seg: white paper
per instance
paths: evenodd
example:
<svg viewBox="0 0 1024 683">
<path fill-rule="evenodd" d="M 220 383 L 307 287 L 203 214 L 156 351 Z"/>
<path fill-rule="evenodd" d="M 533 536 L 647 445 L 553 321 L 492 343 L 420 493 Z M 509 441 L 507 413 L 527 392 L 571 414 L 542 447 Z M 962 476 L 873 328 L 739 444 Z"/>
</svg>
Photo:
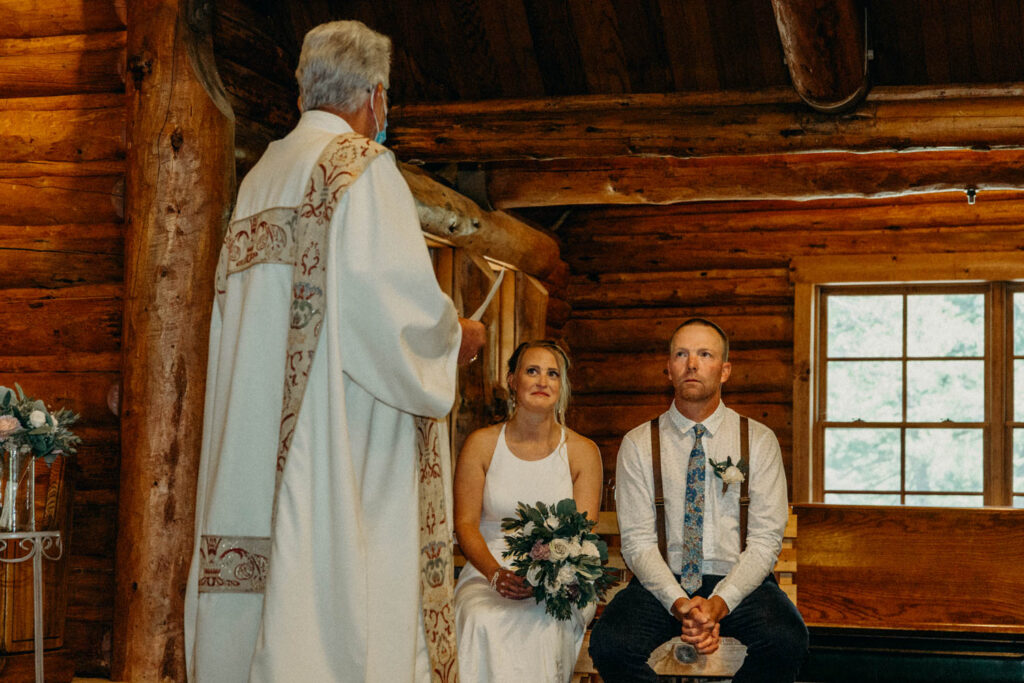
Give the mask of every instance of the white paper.
<svg viewBox="0 0 1024 683">
<path fill-rule="evenodd" d="M 488 307 L 499 288 L 506 270 L 505 268 L 502 268 L 485 299 L 478 309 L 472 314 L 469 319 L 475 321 L 480 321 L 484 313 Z"/>
</svg>

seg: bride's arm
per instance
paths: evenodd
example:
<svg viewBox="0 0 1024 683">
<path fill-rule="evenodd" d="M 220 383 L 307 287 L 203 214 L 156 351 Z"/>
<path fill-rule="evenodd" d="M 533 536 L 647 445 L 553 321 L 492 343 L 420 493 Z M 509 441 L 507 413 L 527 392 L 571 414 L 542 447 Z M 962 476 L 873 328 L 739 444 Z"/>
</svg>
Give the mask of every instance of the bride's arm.
<svg viewBox="0 0 1024 683">
<path fill-rule="evenodd" d="M 484 430 L 477 430 L 468 437 L 459 455 L 456 466 L 454 480 L 454 502 L 455 532 L 460 548 L 466 557 L 485 577 L 490 578 L 501 565 L 494 557 L 488 548 L 479 530 L 486 473 L 493 450 L 487 448 L 487 439 Z"/>
<path fill-rule="evenodd" d="M 585 513 L 590 520 L 596 521 L 599 514 L 603 481 L 603 466 L 599 449 L 594 442 L 573 432 L 568 445 L 568 451 L 570 467 L 573 483 L 573 495 L 578 511 Z"/>
<path fill-rule="evenodd" d="M 523 598 L 532 594 L 532 590 L 523 579 L 504 569 L 490 551 L 479 529 L 486 475 L 496 441 L 496 432 L 492 428 L 474 431 L 467 439 L 457 461 L 454 480 L 454 526 L 459 545 L 464 555 L 482 575 L 493 582 L 494 574 L 501 569 L 501 574 L 495 586 L 499 593 L 508 598 Z"/>
</svg>

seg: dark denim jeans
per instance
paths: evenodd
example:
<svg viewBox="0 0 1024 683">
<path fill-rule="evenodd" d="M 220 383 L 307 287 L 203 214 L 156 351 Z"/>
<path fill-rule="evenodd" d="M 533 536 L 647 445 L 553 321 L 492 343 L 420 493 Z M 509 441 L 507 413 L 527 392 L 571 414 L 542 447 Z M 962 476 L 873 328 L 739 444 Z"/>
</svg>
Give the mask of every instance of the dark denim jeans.
<svg viewBox="0 0 1024 683">
<path fill-rule="evenodd" d="M 808 632 L 799 612 L 777 584 L 772 574 L 720 622 L 720 635 L 735 638 L 747 646 L 747 655 L 743 665 L 733 678 L 734 683 L 794 681 L 805 658 L 808 647 Z M 680 633 L 681 624 L 665 609 L 663 605 L 634 578 L 626 588 L 616 595 L 593 627 L 589 652 L 594 663 L 605 683 L 657 682 L 657 676 L 647 664 L 647 659 L 655 648 Z M 705 575 L 697 595 L 707 598 L 723 577 Z"/>
</svg>

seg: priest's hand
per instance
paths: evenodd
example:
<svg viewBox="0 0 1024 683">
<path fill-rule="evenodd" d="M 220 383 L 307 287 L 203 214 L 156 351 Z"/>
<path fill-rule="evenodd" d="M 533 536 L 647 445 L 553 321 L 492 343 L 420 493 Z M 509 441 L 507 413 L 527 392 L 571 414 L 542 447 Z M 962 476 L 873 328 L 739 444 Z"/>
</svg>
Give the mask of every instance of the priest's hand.
<svg viewBox="0 0 1024 683">
<path fill-rule="evenodd" d="M 475 359 L 479 351 L 485 343 L 486 337 L 486 328 L 480 321 L 474 321 L 460 317 L 459 322 L 462 329 L 462 333 L 461 344 L 458 356 L 458 364 L 465 365 Z"/>
</svg>

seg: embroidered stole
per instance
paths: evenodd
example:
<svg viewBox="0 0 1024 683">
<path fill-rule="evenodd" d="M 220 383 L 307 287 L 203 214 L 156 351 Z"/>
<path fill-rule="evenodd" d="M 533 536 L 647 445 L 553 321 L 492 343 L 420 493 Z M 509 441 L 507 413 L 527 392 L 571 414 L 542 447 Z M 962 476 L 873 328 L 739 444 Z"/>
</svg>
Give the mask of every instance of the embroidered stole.
<svg viewBox="0 0 1024 683">
<path fill-rule="evenodd" d="M 292 291 L 278 447 L 273 511 L 276 518 L 278 492 L 324 318 L 327 299 L 325 280 L 329 227 L 340 198 L 373 160 L 387 149 L 354 132 L 335 137 L 318 157 L 300 207 L 274 207 L 229 225 L 216 272 L 217 305 L 223 305 L 227 277 L 255 265 L 274 263 L 292 266 Z M 420 469 L 419 506 L 421 596 L 433 681 L 456 681 L 457 673 L 453 619 L 453 564 L 440 459 L 448 454 L 447 438 L 441 439 L 437 420 L 416 416 L 418 458 Z M 264 592 L 270 553 L 271 538 L 205 536 L 201 537 L 199 592 Z"/>
</svg>

